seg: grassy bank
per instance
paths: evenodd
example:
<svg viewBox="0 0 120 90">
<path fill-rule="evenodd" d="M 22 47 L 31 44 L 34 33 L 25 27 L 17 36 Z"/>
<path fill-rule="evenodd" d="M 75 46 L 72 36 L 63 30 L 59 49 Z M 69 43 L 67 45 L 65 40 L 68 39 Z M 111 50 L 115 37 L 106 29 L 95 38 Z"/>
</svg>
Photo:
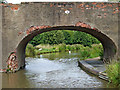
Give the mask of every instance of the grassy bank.
<svg viewBox="0 0 120 90">
<path fill-rule="evenodd" d="M 103 56 L 103 48 L 101 44 L 94 44 L 90 47 L 86 46 L 88 47 L 84 47 L 84 46 L 79 44 L 69 45 L 64 44 L 54 45 L 48 45 L 50 44 L 42 45 L 42 44 L 35 47 L 32 46 L 34 45 L 28 44 L 26 48 L 26 57 L 35 57 L 37 55 L 49 53 L 62 52 L 66 52 L 78 50 L 80 51 L 80 55 L 82 60 L 90 58 L 101 57 Z M 119 86 L 120 88 L 120 71 L 119 73 L 120 66 L 120 62 L 117 62 L 120 60 L 114 61 L 116 60 L 112 60 L 111 63 L 107 64 L 106 65 L 106 71 L 105 71 L 107 74 L 109 78 L 109 82 L 114 84 L 115 86 Z"/>
<path fill-rule="evenodd" d="M 107 64 L 106 67 L 106 72 L 109 78 L 109 82 L 115 85 L 115 86 L 120 87 L 120 69 L 119 71 L 120 67 L 120 61 L 118 60 L 119 61 L 112 60 L 111 63 Z"/>
<path fill-rule="evenodd" d="M 43 45 L 39 45 L 35 47 L 34 47 L 30 44 L 28 44 L 26 48 L 26 57 L 34 57 L 36 55 L 44 54 L 48 53 L 63 52 L 75 51 L 76 49 L 76 51 L 79 50 L 81 54 L 80 54 L 83 60 L 85 59 L 92 58 L 100 56 L 100 54 L 104 51 L 102 49 L 102 45 L 100 44 L 95 44 L 90 47 L 86 46 L 88 47 L 84 47 L 84 46 L 79 44 L 69 45 L 64 44 L 54 45 L 48 45 L 50 44 Z"/>
<path fill-rule="evenodd" d="M 84 46 L 80 49 L 81 57 L 83 60 L 85 59 L 98 57 L 101 56 L 102 58 L 103 52 L 103 48 L 101 44 L 95 44 L 90 47 L 84 47 Z"/>
</svg>

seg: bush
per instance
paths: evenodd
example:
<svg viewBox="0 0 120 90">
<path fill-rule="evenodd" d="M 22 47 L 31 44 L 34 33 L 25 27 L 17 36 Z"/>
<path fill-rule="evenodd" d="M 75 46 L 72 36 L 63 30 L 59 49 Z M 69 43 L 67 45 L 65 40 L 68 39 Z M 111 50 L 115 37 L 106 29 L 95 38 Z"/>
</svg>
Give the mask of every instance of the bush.
<svg viewBox="0 0 120 90">
<path fill-rule="evenodd" d="M 90 58 L 96 57 L 100 56 L 102 59 L 103 55 L 103 49 L 102 45 L 97 44 L 93 45 L 92 46 L 90 52 L 91 50 L 91 54 Z"/>
<path fill-rule="evenodd" d="M 82 58 L 83 60 L 88 58 L 89 56 L 90 58 L 90 53 L 89 49 L 85 48 L 85 49 L 80 51 L 81 60 Z"/>
<path fill-rule="evenodd" d="M 71 46 L 69 45 L 67 45 L 66 48 L 67 50 L 71 50 Z"/>
<path fill-rule="evenodd" d="M 61 52 L 66 50 L 66 45 L 65 44 L 61 44 L 59 47 L 59 51 Z"/>
<path fill-rule="evenodd" d="M 101 52 L 102 54 L 103 52 L 102 45 L 96 44 L 94 45 L 93 45 L 90 47 L 86 46 L 88 47 L 84 47 L 82 44 L 80 47 L 80 51 L 82 59 L 85 59 L 99 57 Z"/>
<path fill-rule="evenodd" d="M 80 45 L 75 44 L 77 45 L 75 45 L 76 50 L 80 50 Z"/>
<path fill-rule="evenodd" d="M 102 45 L 98 44 L 93 45 L 90 47 L 86 46 L 85 48 L 84 46 L 79 44 L 69 45 L 64 44 L 54 45 L 48 45 L 50 44 L 44 45 L 39 45 L 35 47 L 37 48 L 34 47 L 30 44 L 29 43 L 26 49 L 26 56 L 29 57 L 27 56 L 32 57 L 36 56 L 35 55 L 36 53 L 36 55 L 48 53 L 60 52 L 65 51 L 63 52 L 68 51 L 80 50 L 81 56 L 82 58 L 80 59 L 85 59 L 99 57 L 100 55 L 103 56 L 103 52 Z M 40 51 L 37 49 L 42 48 L 42 50 Z"/>
<path fill-rule="evenodd" d="M 35 50 L 35 46 L 34 48 L 32 44 L 28 44 L 26 47 L 26 57 L 34 57 L 36 55 Z"/>
</svg>

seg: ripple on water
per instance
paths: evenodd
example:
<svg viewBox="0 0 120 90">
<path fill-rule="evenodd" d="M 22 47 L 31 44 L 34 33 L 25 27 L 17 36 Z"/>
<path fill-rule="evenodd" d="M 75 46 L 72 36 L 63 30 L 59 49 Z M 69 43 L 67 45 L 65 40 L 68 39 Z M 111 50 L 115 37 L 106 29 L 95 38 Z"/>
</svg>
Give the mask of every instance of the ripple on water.
<svg viewBox="0 0 120 90">
<path fill-rule="evenodd" d="M 56 60 L 51 61 L 45 58 L 37 58 L 33 60 L 30 60 L 30 62 L 28 58 L 27 62 L 28 61 L 28 64 L 26 68 L 26 75 L 28 74 L 32 75 L 33 74 L 32 78 L 31 78 L 33 81 L 36 87 L 46 88 L 45 87 L 51 88 L 55 87 L 53 88 L 85 88 L 94 87 L 98 87 L 102 86 L 102 82 L 100 81 L 95 77 L 89 75 L 78 67 L 77 66 L 77 58 L 68 59 L 64 59 L 62 58 L 56 61 Z"/>
</svg>

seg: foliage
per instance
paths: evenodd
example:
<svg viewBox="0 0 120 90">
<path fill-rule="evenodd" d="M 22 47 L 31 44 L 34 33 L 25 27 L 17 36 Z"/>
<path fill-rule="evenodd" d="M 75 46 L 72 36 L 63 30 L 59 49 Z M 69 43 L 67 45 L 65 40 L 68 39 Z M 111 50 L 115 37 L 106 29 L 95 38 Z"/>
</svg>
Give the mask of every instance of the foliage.
<svg viewBox="0 0 120 90">
<path fill-rule="evenodd" d="M 71 39 L 72 39 L 73 31 L 67 30 L 63 30 L 64 38 L 65 36 L 64 43 L 67 44 L 72 44 Z"/>
<path fill-rule="evenodd" d="M 42 34 L 38 35 L 35 37 L 34 37 L 32 41 L 30 41 L 31 45 L 32 43 L 34 47 L 35 46 L 41 44 L 50 44 L 50 45 L 63 43 L 65 38 L 62 31 L 58 30 L 56 30 L 54 31 L 46 32 Z"/>
<path fill-rule="evenodd" d="M 85 46 L 81 47 L 80 51 L 81 53 L 81 59 L 85 60 L 83 59 L 85 59 L 99 57 L 101 52 L 102 54 L 103 52 L 102 48 L 103 48 L 101 44 L 95 44 L 90 47 L 86 46 L 88 47 L 83 47 Z"/>
<path fill-rule="evenodd" d="M 43 43 L 44 38 L 44 34 L 41 34 L 36 36 L 30 41 L 30 45 L 31 44 L 34 46 L 38 45 L 42 43 Z"/>
<path fill-rule="evenodd" d="M 73 44 L 80 44 L 82 45 L 91 47 L 92 44 L 96 44 L 100 43 L 96 38 L 90 35 L 83 32 L 77 31 L 63 30 L 64 31 L 59 30 L 55 30 L 55 31 L 46 32 L 38 35 L 33 38 L 30 42 L 33 46 L 35 46 L 41 44 L 48 44 L 52 45 L 56 44 L 60 44 L 64 43 L 68 45 L 68 44 L 72 45 Z"/>
<path fill-rule="evenodd" d="M 102 47 L 101 47 L 102 45 L 96 45 L 96 46 L 93 46 L 93 44 L 99 44 L 101 42 L 97 40 L 96 38 L 88 34 L 83 32 L 80 32 L 80 31 L 70 31 L 70 30 L 54 30 L 55 31 L 45 32 L 45 33 L 40 34 L 35 37 L 34 37 L 32 41 L 29 42 L 34 46 L 36 46 L 39 45 L 41 47 L 41 45 L 48 45 L 48 47 L 51 47 L 51 48 L 48 48 L 48 50 L 45 50 L 46 46 L 45 46 L 45 48 L 44 47 L 42 51 L 39 51 L 39 50 L 35 50 L 37 54 L 41 54 L 41 53 L 49 53 L 49 52 L 53 52 L 54 51 L 54 52 L 58 52 L 59 51 L 59 52 L 62 52 L 62 51 L 73 51 L 73 50 L 81 50 L 81 55 L 83 57 L 83 59 L 86 59 L 86 58 L 93 58 L 93 57 L 96 57 L 101 55 L 101 58 L 103 54 L 103 51 L 101 51 Z M 51 49 L 52 48 L 52 50 L 51 51 L 49 49 Z M 50 46 L 53 46 L 53 47 Z M 54 49 L 53 48 L 54 47 Z M 90 48 L 90 47 L 92 47 Z M 85 47 L 84 46 L 85 46 Z"/>
<path fill-rule="evenodd" d="M 91 47 L 92 50 L 89 52 L 91 53 L 90 58 L 97 57 L 95 56 L 100 56 L 101 59 L 103 56 L 103 46 L 100 44 L 96 44 L 92 45 L 92 49 Z"/>
<path fill-rule="evenodd" d="M 26 57 L 34 57 L 36 55 L 35 50 L 35 46 L 34 48 L 32 44 L 28 44 L 26 48 Z"/>
<path fill-rule="evenodd" d="M 83 49 L 85 50 L 81 51 L 80 52 L 81 59 L 86 59 L 90 57 L 90 54 L 89 49 Z"/>
<path fill-rule="evenodd" d="M 73 44 L 82 44 L 82 45 L 91 47 L 92 44 L 96 44 L 100 43 L 97 39 L 90 35 L 83 32 L 76 31 L 75 30 L 74 35 L 72 39 Z"/>
<path fill-rule="evenodd" d="M 62 52 L 60 51 L 65 51 L 66 50 L 66 46 L 67 45 L 63 44 L 59 46 L 59 51 Z"/>
<path fill-rule="evenodd" d="M 115 85 L 120 87 L 120 72 L 119 71 L 120 67 L 119 69 L 120 62 L 118 61 L 112 60 L 112 62 L 110 64 L 106 65 L 106 72 L 109 78 L 109 81 L 113 83 Z"/>
<path fill-rule="evenodd" d="M 99 54 L 101 60 L 103 60 L 103 58 L 104 52 L 102 47 L 101 50 Z"/>
<path fill-rule="evenodd" d="M 39 45 L 34 47 L 30 44 L 29 43 L 26 49 L 26 56 L 31 56 L 29 57 L 42 54 L 51 53 L 59 52 L 63 52 L 68 51 L 66 52 L 71 51 L 80 50 L 81 55 L 80 53 L 81 59 L 82 60 L 90 58 L 99 57 L 101 52 L 102 52 L 102 45 L 100 44 L 95 44 L 90 47 L 86 46 L 85 48 L 83 45 L 78 44 L 68 45 L 64 44 L 54 45 L 47 45 L 49 44 L 45 45 L 46 44 L 42 45 Z M 32 55 L 29 53 L 34 53 Z M 39 48 L 42 48 L 40 51 Z M 35 49 L 32 49 L 33 48 Z"/>
</svg>

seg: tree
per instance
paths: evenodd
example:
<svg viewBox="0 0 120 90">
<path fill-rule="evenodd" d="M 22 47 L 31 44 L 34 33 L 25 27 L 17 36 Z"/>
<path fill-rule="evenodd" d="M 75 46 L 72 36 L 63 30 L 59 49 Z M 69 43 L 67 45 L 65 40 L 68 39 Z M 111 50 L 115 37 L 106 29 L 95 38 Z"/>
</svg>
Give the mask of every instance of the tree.
<svg viewBox="0 0 120 90">
<path fill-rule="evenodd" d="M 71 44 L 71 36 L 69 32 L 65 30 L 63 30 L 64 38 L 65 36 L 64 43 L 67 44 Z"/>
<path fill-rule="evenodd" d="M 43 39 L 44 35 L 45 34 L 40 34 L 36 36 L 29 42 L 34 46 L 44 43 L 44 39 L 43 41 L 44 37 Z"/>
<path fill-rule="evenodd" d="M 83 32 L 76 31 L 75 33 L 74 31 L 73 39 L 72 40 L 73 44 L 81 44 L 85 46 L 91 46 L 92 44 L 96 44 L 100 43 L 96 38 L 90 35 Z"/>
<path fill-rule="evenodd" d="M 57 31 L 53 31 L 44 33 L 44 44 L 58 44 L 63 43 L 65 38 L 62 31 L 58 30 Z"/>
<path fill-rule="evenodd" d="M 64 43 L 64 40 L 65 38 L 62 31 L 58 30 L 57 31 L 53 31 L 47 32 L 40 34 L 33 38 L 30 42 L 33 46 L 35 46 L 39 44 L 57 44 Z"/>
<path fill-rule="evenodd" d="M 59 44 L 63 43 L 68 44 L 81 44 L 85 46 L 91 46 L 92 44 L 96 44 L 100 43 L 96 38 L 86 33 L 78 31 L 74 31 L 62 30 L 64 31 L 59 30 L 55 30 L 55 31 L 46 32 L 38 35 L 31 40 L 30 43 L 34 46 L 41 44 L 52 44 L 50 45 L 55 44 Z"/>
</svg>

